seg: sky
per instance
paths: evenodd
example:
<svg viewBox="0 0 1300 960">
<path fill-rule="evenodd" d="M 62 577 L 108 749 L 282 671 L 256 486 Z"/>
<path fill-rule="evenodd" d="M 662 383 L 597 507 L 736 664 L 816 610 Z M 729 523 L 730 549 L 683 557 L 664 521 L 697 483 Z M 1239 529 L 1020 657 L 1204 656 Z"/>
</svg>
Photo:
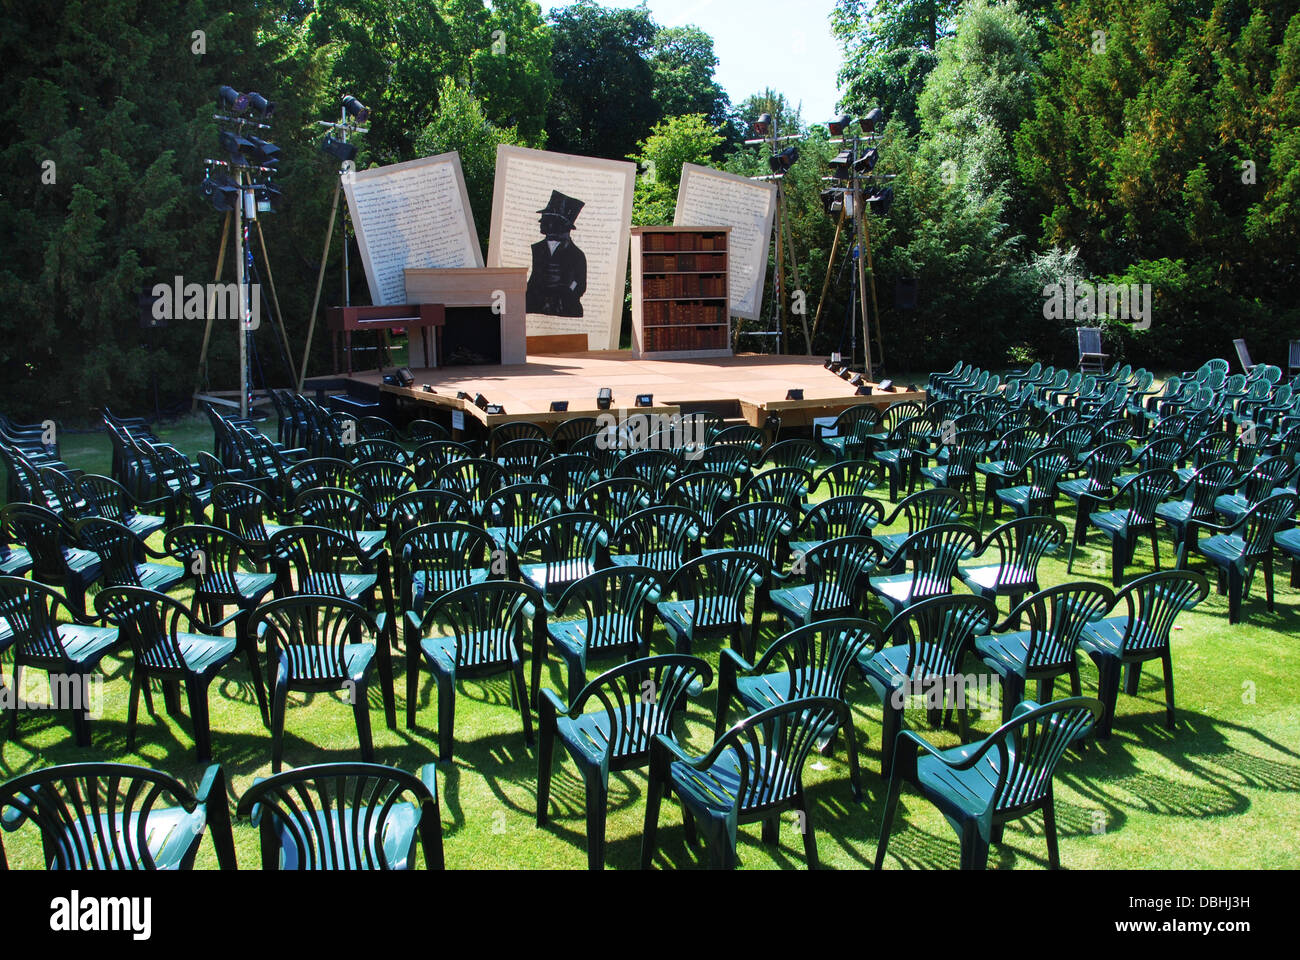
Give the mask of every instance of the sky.
<svg viewBox="0 0 1300 960">
<path fill-rule="evenodd" d="M 712 36 L 719 63 L 715 75 L 734 105 L 768 86 L 784 94 L 790 103 L 800 105 L 803 122 L 823 122 L 833 117 L 838 96 L 836 78 L 843 56 L 831 33 L 829 17 L 834 0 L 648 0 L 653 21 L 662 26 L 696 25 Z M 626 8 L 638 6 L 640 0 L 600 0 L 603 6 Z M 568 4 L 541 1 L 545 12 Z"/>
</svg>

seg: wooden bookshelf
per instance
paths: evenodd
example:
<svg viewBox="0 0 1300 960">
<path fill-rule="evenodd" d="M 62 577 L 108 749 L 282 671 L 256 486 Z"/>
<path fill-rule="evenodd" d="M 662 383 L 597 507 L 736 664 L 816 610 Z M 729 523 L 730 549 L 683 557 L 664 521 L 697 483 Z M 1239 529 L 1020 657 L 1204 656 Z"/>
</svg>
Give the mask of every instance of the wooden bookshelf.
<svg viewBox="0 0 1300 960">
<path fill-rule="evenodd" d="M 633 350 L 636 357 L 644 359 L 688 359 L 732 356 L 729 308 L 729 227 L 640 226 L 631 228 L 631 278 Z"/>
</svg>

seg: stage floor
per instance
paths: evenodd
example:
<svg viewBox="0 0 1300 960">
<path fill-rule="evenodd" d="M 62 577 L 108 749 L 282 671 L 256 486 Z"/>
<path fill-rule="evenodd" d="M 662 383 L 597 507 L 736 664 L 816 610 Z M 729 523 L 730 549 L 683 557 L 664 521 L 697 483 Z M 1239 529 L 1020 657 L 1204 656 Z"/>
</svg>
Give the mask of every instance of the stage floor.
<svg viewBox="0 0 1300 960">
<path fill-rule="evenodd" d="M 611 413 L 633 408 L 638 394 L 653 394 L 654 406 L 643 412 L 675 413 L 684 405 L 690 409 L 729 408 L 757 427 L 762 425 L 768 413 L 779 413 L 785 426 L 809 425 L 815 417 L 833 416 L 847 407 L 865 402 L 883 406 L 902 400 L 923 398 L 924 394 L 897 388 L 881 392 L 876 384 L 870 396 L 856 396 L 855 388 L 823 367 L 826 358 L 748 354 L 722 358 L 683 360 L 637 360 L 627 351 L 601 351 L 572 354 L 531 356 L 525 364 L 414 369 L 414 388 L 385 385 L 379 371 L 355 372 L 349 379 L 372 385 L 406 400 L 464 411 L 489 427 L 518 419 L 542 423 L 600 414 L 595 397 L 600 387 L 611 387 L 614 399 Z M 481 393 L 489 403 L 502 405 L 505 413 L 489 415 L 468 400 L 456 399 L 458 391 L 474 397 Z M 566 412 L 550 412 L 551 401 L 569 401 Z M 788 390 L 803 389 L 803 400 L 786 400 Z M 426 383 L 437 393 L 421 390 Z"/>
</svg>

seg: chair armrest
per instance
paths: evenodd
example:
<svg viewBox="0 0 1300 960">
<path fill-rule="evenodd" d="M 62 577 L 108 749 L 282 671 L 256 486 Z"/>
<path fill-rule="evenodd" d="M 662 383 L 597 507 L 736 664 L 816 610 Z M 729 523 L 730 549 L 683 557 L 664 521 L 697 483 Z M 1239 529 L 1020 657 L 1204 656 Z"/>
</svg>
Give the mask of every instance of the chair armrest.
<svg viewBox="0 0 1300 960">
<path fill-rule="evenodd" d="M 421 781 L 429 790 L 436 802 L 438 796 L 438 789 L 436 777 L 436 765 L 433 763 L 428 763 L 421 766 L 418 772 L 418 776 Z"/>
</svg>

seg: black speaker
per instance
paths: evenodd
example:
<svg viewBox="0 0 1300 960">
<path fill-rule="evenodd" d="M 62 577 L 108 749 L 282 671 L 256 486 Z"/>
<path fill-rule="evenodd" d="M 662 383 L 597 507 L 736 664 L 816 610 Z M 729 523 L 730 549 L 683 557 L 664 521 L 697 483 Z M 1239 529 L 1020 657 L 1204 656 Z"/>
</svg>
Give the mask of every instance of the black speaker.
<svg viewBox="0 0 1300 960">
<path fill-rule="evenodd" d="M 914 310 L 917 306 L 918 278 L 898 278 L 896 282 L 895 297 L 895 308 L 901 310 Z"/>
</svg>

